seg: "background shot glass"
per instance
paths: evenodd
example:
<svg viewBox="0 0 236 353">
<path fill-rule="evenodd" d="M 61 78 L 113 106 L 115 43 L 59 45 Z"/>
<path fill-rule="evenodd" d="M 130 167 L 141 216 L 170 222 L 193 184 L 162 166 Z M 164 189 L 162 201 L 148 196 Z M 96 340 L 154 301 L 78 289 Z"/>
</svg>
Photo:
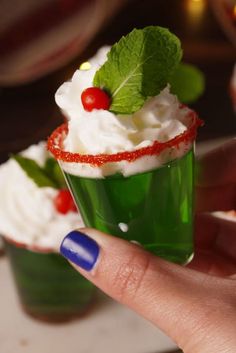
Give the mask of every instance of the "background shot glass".
<svg viewBox="0 0 236 353">
<path fill-rule="evenodd" d="M 15 282 L 16 287 L 22 307 L 27 314 L 41 320 L 52 322 L 61 322 L 73 319 L 86 313 L 90 306 L 94 297 L 95 291 L 95 287 L 83 277 L 76 272 L 63 257 L 56 253 L 49 250 L 37 248 L 30 250 L 23 244 L 15 242 L 8 238 L 4 238 L 6 252 L 9 259 Z"/>
<path fill-rule="evenodd" d="M 178 153 L 183 147 L 187 151 L 180 157 L 165 163 L 161 167 L 126 177 L 120 174 L 114 174 L 99 179 L 79 176 L 70 170 L 76 170 L 76 165 L 87 158 L 91 169 L 93 156 L 85 156 L 64 151 L 60 147 L 60 142 L 66 132 L 67 126 L 58 128 L 49 139 L 49 148 L 59 162 L 63 171 L 69 187 L 80 210 L 84 222 L 86 226 L 95 228 L 122 238 L 139 242 L 148 250 L 159 256 L 176 263 L 185 264 L 193 258 L 193 198 L 194 176 L 194 158 L 193 145 L 197 128 L 202 123 L 191 110 L 191 122 L 186 132 L 165 143 L 157 143 L 157 149 L 162 148 L 162 153 Z M 101 155 L 93 157 L 112 159 L 114 155 Z M 111 162 L 116 163 L 115 159 Z M 149 158 L 148 154 L 144 156 Z"/>
</svg>

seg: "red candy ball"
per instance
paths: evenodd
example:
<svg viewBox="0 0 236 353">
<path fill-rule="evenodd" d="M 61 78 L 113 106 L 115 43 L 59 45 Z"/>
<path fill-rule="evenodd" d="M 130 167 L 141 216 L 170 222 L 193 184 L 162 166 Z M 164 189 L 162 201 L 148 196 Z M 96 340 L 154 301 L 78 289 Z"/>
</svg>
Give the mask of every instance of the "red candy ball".
<svg viewBox="0 0 236 353">
<path fill-rule="evenodd" d="M 70 211 L 74 211 L 75 212 L 77 210 L 73 199 L 68 189 L 60 189 L 54 200 L 54 205 L 57 211 L 62 214 L 66 214 Z"/>
<path fill-rule="evenodd" d="M 90 112 L 94 109 L 101 109 L 108 110 L 110 106 L 110 98 L 106 92 L 101 89 L 97 87 L 89 87 L 83 91 L 81 95 L 81 99 L 83 106 L 85 110 Z"/>
</svg>

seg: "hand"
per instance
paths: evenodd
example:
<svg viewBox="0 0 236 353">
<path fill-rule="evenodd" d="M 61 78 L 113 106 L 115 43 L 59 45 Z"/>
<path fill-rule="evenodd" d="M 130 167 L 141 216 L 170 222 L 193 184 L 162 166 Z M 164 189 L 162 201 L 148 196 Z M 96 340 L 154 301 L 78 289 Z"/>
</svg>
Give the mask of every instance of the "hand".
<svg viewBox="0 0 236 353">
<path fill-rule="evenodd" d="M 235 207 L 236 193 L 236 165 L 235 160 L 236 138 L 231 144 L 204 157 L 199 161 L 200 171 L 197 188 L 196 255 L 193 262 L 186 268 L 163 260 L 145 251 L 141 247 L 92 229 L 83 229 L 69 233 L 62 243 L 61 250 L 62 254 L 71 261 L 73 265 L 79 272 L 112 297 L 131 308 L 160 328 L 172 338 L 185 353 L 234 353 L 236 348 L 236 229 L 235 224 L 219 220 L 208 214 L 199 212 L 221 208 L 226 209 Z M 218 190 L 225 191 L 228 196 L 224 197 Z M 213 173 L 211 178 L 212 169 L 218 172 Z"/>
</svg>

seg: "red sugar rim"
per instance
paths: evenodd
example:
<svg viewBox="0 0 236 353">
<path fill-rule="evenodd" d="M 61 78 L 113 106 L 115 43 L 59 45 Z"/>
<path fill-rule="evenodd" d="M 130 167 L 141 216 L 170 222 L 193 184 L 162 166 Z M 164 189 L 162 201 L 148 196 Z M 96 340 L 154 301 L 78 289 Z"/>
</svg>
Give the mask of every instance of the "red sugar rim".
<svg viewBox="0 0 236 353">
<path fill-rule="evenodd" d="M 54 156 L 57 160 L 61 160 L 65 162 L 72 163 L 82 163 L 91 164 L 95 166 L 100 166 L 106 163 L 111 162 L 116 162 L 125 161 L 132 162 L 141 157 L 149 155 L 151 156 L 160 154 L 164 149 L 168 148 L 179 147 L 179 144 L 183 142 L 187 144 L 187 143 L 192 141 L 196 138 L 197 128 L 203 125 L 203 121 L 199 119 L 196 113 L 191 110 L 188 114 L 188 116 L 191 120 L 190 126 L 181 134 L 166 142 L 161 142 L 155 141 L 151 146 L 145 147 L 129 152 L 121 152 L 113 154 L 85 155 L 87 154 L 72 153 L 67 151 L 62 150 L 61 146 L 66 134 L 68 133 L 68 125 L 66 122 L 53 131 L 51 135 L 48 140 L 48 149 Z"/>
</svg>

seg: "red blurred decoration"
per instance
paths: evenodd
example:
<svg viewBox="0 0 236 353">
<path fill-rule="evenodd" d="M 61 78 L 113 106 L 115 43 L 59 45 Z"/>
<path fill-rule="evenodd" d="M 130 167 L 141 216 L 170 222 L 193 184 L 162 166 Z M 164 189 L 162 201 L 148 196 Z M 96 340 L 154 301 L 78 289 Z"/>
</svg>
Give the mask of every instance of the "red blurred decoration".
<svg viewBox="0 0 236 353">
<path fill-rule="evenodd" d="M 1 16 L 0 29 L 0 85 L 14 85 L 32 81 L 67 64 L 71 59 L 77 56 L 83 51 L 105 22 L 111 18 L 116 12 L 127 0 L 30 0 L 19 1 L 15 0 L 9 1 L 5 0 L 0 3 L 1 14 L 5 14 L 5 16 Z"/>
<path fill-rule="evenodd" d="M 236 46 L 236 1 L 234 0 L 209 0 L 209 1 L 221 27 L 231 42 Z"/>
<path fill-rule="evenodd" d="M 0 50 L 0 56 L 8 55 L 19 49 L 23 46 L 28 45 L 33 41 L 37 39 L 48 31 L 61 24 L 78 11 L 82 11 L 83 8 L 94 2 L 94 0 L 57 0 L 51 3 L 47 3 L 42 5 L 38 8 L 29 13 L 25 14 L 0 33 L 0 41 L 1 45 Z"/>
</svg>

